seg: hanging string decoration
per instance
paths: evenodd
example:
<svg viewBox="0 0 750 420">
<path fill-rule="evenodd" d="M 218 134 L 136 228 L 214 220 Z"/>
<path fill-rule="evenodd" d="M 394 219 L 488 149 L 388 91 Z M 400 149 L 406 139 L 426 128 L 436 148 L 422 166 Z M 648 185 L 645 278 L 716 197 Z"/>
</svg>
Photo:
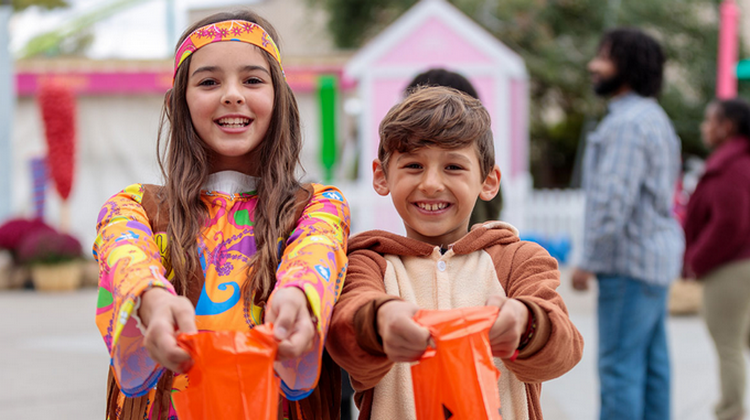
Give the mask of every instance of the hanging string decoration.
<svg viewBox="0 0 750 420">
<path fill-rule="evenodd" d="M 76 114 L 75 97 L 71 89 L 59 83 L 52 81 L 47 81 L 42 83 L 39 90 L 38 99 L 44 124 L 45 136 L 48 148 L 48 166 L 51 177 L 59 194 L 63 201 L 67 201 L 72 188 L 75 165 L 75 150 Z"/>
</svg>

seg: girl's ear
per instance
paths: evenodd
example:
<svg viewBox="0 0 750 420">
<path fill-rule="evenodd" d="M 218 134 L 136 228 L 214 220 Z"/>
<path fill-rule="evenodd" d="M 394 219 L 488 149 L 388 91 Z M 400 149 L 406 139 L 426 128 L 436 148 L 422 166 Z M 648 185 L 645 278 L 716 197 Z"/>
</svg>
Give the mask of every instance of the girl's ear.
<svg viewBox="0 0 750 420">
<path fill-rule="evenodd" d="M 377 159 L 375 159 L 372 164 L 373 170 L 373 185 L 374 189 L 379 195 L 383 196 L 387 196 L 390 191 L 387 182 L 386 176 L 381 162 Z"/>
<path fill-rule="evenodd" d="M 494 165 L 494 166 L 483 182 L 481 191 L 478 197 L 484 201 L 489 201 L 496 196 L 500 188 L 501 172 L 498 165 Z"/>
</svg>

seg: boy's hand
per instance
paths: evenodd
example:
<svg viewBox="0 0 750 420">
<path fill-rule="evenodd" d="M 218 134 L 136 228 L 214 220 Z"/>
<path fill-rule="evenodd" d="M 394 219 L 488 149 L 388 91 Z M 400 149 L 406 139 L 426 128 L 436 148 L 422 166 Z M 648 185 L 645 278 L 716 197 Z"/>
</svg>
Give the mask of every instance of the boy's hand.
<svg viewBox="0 0 750 420">
<path fill-rule="evenodd" d="M 511 357 L 519 345 L 521 337 L 526 330 L 530 314 L 527 306 L 518 300 L 497 295 L 489 297 L 486 303 L 487 306 L 496 306 L 500 308 L 498 316 L 490 330 L 489 337 L 493 356 L 506 359 Z"/>
<path fill-rule="evenodd" d="M 297 358 L 312 347 L 315 331 L 306 296 L 302 290 L 296 287 L 286 287 L 275 290 L 265 317 L 265 323 L 273 323 L 274 336 L 279 342 L 277 360 L 282 361 Z"/>
<path fill-rule="evenodd" d="M 144 341 L 144 345 L 152 359 L 169 370 L 178 373 L 187 371 L 192 364 L 192 360 L 188 353 L 177 344 L 176 335 L 181 332 L 190 334 L 197 332 L 195 320 L 195 311 L 191 303 L 187 298 L 173 295 L 161 287 L 155 287 L 144 292 L 141 297 L 141 306 L 138 313 L 142 323 L 146 329 Z"/>
<path fill-rule="evenodd" d="M 395 300 L 384 304 L 377 310 L 377 325 L 378 333 L 382 339 L 384 350 L 390 360 L 397 362 L 410 362 L 419 359 L 427 348 L 430 337 L 429 330 L 414 322 L 413 317 L 420 308 L 414 303 Z"/>
</svg>

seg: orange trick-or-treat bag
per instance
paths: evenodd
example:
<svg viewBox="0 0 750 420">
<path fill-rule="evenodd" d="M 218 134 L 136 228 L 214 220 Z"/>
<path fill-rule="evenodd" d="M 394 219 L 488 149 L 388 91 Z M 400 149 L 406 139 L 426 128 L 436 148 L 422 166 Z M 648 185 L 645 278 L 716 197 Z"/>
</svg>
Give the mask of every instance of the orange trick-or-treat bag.
<svg viewBox="0 0 750 420">
<path fill-rule="evenodd" d="M 417 420 L 438 420 L 442 419 L 463 420 L 501 420 L 500 401 L 497 383 L 500 373 L 494 365 L 489 340 L 489 331 L 495 320 L 499 311 L 497 307 L 484 306 L 446 310 L 420 310 L 413 319 L 430 330 L 435 347 L 430 347 L 418 361 L 411 368 Z"/>
<path fill-rule="evenodd" d="M 274 371 L 273 363 L 276 357 L 278 345 L 269 326 L 261 325 L 248 331 L 238 332 L 231 331 L 209 332 L 187 335 L 182 333 L 178 337 L 178 343 L 187 350 L 195 363 L 187 373 L 188 385 L 186 390 L 172 394 L 173 401 L 180 420 L 226 419 L 238 420 L 243 419 L 276 420 L 278 415 L 278 401 L 280 389 L 280 380 Z"/>
</svg>

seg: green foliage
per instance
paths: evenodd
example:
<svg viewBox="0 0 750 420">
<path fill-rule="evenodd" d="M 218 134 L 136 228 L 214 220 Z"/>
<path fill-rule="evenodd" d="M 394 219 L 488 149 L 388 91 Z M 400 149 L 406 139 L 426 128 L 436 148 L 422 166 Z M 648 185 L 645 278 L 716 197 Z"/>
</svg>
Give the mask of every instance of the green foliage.
<svg viewBox="0 0 750 420">
<path fill-rule="evenodd" d="M 659 100 L 672 120 L 683 143 L 683 153 L 705 155 L 705 150 L 700 141 L 699 126 L 705 106 L 714 97 L 718 30 L 718 0 L 452 0 L 454 4 L 524 58 L 531 78 L 531 142 L 532 170 L 537 187 L 567 187 L 570 182 L 584 125 L 590 127 L 605 113 L 605 101 L 592 94 L 586 63 L 594 56 L 602 33 L 610 26 L 629 26 L 642 28 L 660 40 L 668 57 L 666 84 Z M 414 0 L 310 0 L 323 4 L 331 14 L 330 29 L 341 47 L 357 47 L 392 21 L 413 4 Z M 750 94 L 749 82 L 741 85 L 740 94 Z"/>
<path fill-rule="evenodd" d="M 329 29 L 334 38 L 335 43 L 341 48 L 355 48 L 360 46 L 365 39 L 374 35 L 394 20 L 404 11 L 416 3 L 416 0 L 308 0 L 313 4 L 319 5 L 325 8 L 329 14 Z"/>
<path fill-rule="evenodd" d="M 147 0 L 112 0 L 101 4 L 82 15 L 65 22 L 60 26 L 35 36 L 20 51 L 19 58 L 29 58 L 41 54 L 45 54 L 49 56 L 83 54 L 94 39 L 91 29 L 94 24 L 125 10 L 142 3 Z"/>
<path fill-rule="evenodd" d="M 63 7 L 68 7 L 68 3 L 64 0 L 12 0 L 12 4 L 14 11 L 21 11 L 31 6 L 38 6 L 47 9 L 51 9 Z M 5 4 L 5 1 L 2 2 Z"/>
</svg>

